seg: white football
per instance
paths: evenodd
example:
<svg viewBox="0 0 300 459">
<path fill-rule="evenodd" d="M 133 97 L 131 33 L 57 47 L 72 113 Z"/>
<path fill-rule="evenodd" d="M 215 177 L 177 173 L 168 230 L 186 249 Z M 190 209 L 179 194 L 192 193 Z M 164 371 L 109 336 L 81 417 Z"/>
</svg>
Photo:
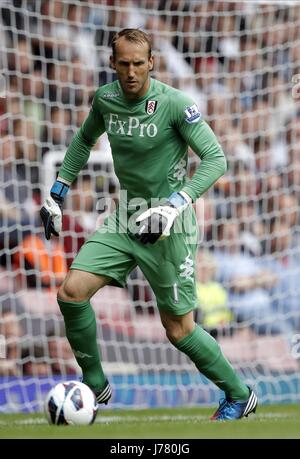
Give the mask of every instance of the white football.
<svg viewBox="0 0 300 459">
<path fill-rule="evenodd" d="M 48 392 L 44 405 L 44 410 L 49 424 L 62 425 L 87 425 L 93 423 L 97 415 L 98 407 L 95 396 L 91 389 L 83 383 L 76 381 L 67 381 L 65 382 L 59 383 Z"/>
</svg>

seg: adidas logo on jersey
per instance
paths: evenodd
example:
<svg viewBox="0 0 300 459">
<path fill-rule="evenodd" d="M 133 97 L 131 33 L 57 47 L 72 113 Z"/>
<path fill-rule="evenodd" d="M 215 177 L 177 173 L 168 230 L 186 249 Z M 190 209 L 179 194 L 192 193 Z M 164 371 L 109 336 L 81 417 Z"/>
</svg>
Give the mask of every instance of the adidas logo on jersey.
<svg viewBox="0 0 300 459">
<path fill-rule="evenodd" d="M 104 98 L 109 99 L 114 98 L 120 96 L 120 92 L 116 91 L 117 92 L 111 92 L 105 93 L 101 96 Z"/>
</svg>

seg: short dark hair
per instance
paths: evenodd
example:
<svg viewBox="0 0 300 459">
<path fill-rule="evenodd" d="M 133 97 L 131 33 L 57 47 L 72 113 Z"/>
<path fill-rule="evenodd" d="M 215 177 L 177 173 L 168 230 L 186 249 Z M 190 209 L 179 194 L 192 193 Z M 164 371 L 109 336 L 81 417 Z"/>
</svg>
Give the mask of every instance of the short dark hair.
<svg viewBox="0 0 300 459">
<path fill-rule="evenodd" d="M 148 54 L 149 58 L 151 57 L 152 53 L 151 45 L 151 41 L 149 35 L 139 29 L 130 28 L 126 28 L 115 34 L 112 40 L 112 45 L 111 43 L 113 56 L 115 59 L 116 53 L 116 42 L 122 37 L 123 37 L 130 42 L 138 43 L 141 44 L 146 43 L 148 46 Z"/>
</svg>

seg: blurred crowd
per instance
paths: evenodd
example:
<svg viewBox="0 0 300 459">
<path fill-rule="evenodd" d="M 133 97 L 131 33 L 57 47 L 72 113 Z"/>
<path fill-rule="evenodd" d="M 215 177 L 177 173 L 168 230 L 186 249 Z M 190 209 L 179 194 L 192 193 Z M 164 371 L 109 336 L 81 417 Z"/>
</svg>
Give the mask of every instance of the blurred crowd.
<svg viewBox="0 0 300 459">
<path fill-rule="evenodd" d="M 24 371 L 30 373 L 30 348 L 24 356 L 17 357 L 16 342 L 31 333 L 23 319 L 27 314 L 22 305 L 16 306 L 15 292 L 25 288 L 52 289 L 61 283 L 74 256 L 95 226 L 97 197 L 118 191 L 100 175 L 86 173 L 74 184 L 65 211 L 63 237 L 45 244 L 38 212 L 43 197 L 45 157 L 55 151 L 65 151 L 73 135 L 86 117 L 95 89 L 114 80 L 115 76 L 109 65 L 110 45 L 113 34 L 124 27 L 138 27 L 148 32 L 152 38 L 155 61 L 153 77 L 184 91 L 193 98 L 220 141 L 228 161 L 228 171 L 199 202 L 196 207 L 201 236 L 197 265 L 198 320 L 216 336 L 226 330 L 233 332 L 239 324 L 251 327 L 256 334 L 288 334 L 300 331 L 300 229 L 299 224 L 300 172 L 300 92 L 297 83 L 300 78 L 300 5 L 206 0 L 202 1 L 166 0 L 12 0 L 0 4 L 0 68 L 5 87 L 0 95 L 0 335 L 6 336 L 13 359 L 28 363 Z M 137 269 L 129 279 L 128 290 L 139 314 L 153 306 L 153 294 L 144 284 L 142 274 Z M 4 368 L 0 359 L 0 374 L 18 374 L 19 368 Z M 190 153 L 189 171 L 191 176 L 199 160 Z M 47 354 L 55 353 L 50 338 L 58 331 L 49 330 Z M 1 281 L 8 275 L 13 279 L 9 292 Z M 107 139 L 100 137 L 96 150 L 107 148 Z"/>
</svg>

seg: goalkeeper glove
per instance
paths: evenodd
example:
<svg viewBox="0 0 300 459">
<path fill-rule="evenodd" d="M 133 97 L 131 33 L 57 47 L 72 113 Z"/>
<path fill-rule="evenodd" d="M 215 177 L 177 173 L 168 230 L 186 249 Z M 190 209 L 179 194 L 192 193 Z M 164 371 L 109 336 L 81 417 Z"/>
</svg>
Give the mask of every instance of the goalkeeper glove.
<svg viewBox="0 0 300 459">
<path fill-rule="evenodd" d="M 68 185 L 57 180 L 51 188 L 49 197 L 47 197 L 40 211 L 40 215 L 44 226 L 45 234 L 46 239 L 49 240 L 51 237 L 51 233 L 58 237 L 62 227 L 62 209 L 64 198 L 67 193 L 69 189 Z"/>
<path fill-rule="evenodd" d="M 149 243 L 154 244 L 158 239 L 162 239 L 170 235 L 170 231 L 175 220 L 180 214 L 189 204 L 191 202 L 191 198 L 184 192 L 173 192 L 165 204 L 149 209 L 141 214 L 137 219 L 136 222 L 141 224 L 140 228 L 136 234 L 137 239 L 144 244 Z"/>
</svg>

